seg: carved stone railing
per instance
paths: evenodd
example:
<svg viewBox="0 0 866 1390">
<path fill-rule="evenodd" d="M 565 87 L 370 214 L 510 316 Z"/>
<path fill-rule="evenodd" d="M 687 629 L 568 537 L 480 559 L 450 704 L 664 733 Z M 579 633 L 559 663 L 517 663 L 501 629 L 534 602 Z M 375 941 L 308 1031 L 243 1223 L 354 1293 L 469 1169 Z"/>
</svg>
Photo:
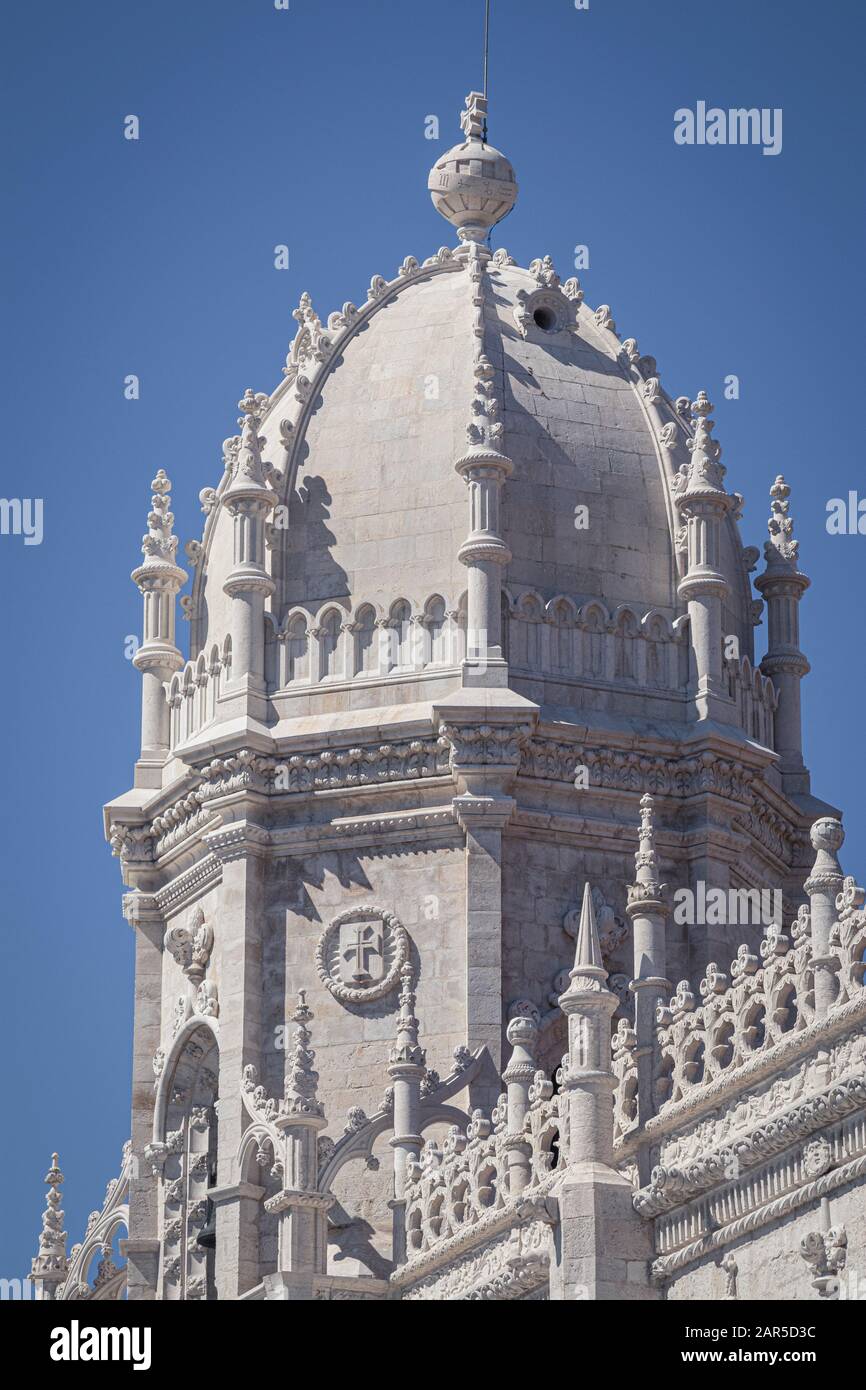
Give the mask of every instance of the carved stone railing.
<svg viewBox="0 0 866 1390">
<path fill-rule="evenodd" d="M 406 1194 L 406 1241 L 407 1259 L 431 1251 L 441 1243 L 470 1235 L 472 1228 L 512 1205 L 519 1196 L 527 1197 L 546 1184 L 564 1162 L 559 1127 L 559 1099 L 543 1071 L 536 1071 L 528 1092 L 529 1106 L 519 1133 L 509 1132 L 507 1095 L 503 1094 L 489 1119 L 476 1109 L 465 1131 L 453 1125 L 441 1146 L 431 1139 L 418 1160 L 408 1166 Z M 517 1170 L 510 1157 L 519 1148 L 529 1167 L 528 1181 L 514 1177 Z"/>
<path fill-rule="evenodd" d="M 711 962 L 699 987 L 700 999 L 695 996 L 687 981 L 681 981 L 669 1005 L 659 1007 L 654 1083 L 656 1110 L 660 1113 L 698 1087 L 708 1086 L 723 1074 L 730 1076 L 764 1050 L 771 1048 L 786 1035 L 806 1028 L 815 1014 L 810 918 L 807 909 L 801 908 L 788 934 L 780 926 L 770 925 L 756 955 L 742 944 L 731 966 L 730 977 Z M 624 1089 L 629 1083 L 628 1070 L 620 1064 L 623 1076 L 617 1103 L 621 1111 L 628 1109 Z"/>
</svg>

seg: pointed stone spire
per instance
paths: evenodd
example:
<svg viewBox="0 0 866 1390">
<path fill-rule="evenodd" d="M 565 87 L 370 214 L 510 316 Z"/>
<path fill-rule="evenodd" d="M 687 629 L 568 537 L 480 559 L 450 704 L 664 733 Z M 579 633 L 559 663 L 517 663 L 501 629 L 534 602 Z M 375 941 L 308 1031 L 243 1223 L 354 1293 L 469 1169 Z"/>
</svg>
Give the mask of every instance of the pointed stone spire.
<svg viewBox="0 0 866 1390">
<path fill-rule="evenodd" d="M 635 856 L 636 882 L 628 887 L 627 914 L 632 921 L 633 944 L 633 977 L 629 987 L 635 1002 L 635 1034 L 637 1042 L 634 1052 L 638 1073 L 638 1120 L 642 1126 L 654 1113 L 653 1088 L 656 1030 L 656 1008 L 671 994 L 671 983 L 666 977 L 666 924 L 669 913 L 666 884 L 660 884 L 655 840 L 654 801 L 648 793 L 640 801 L 639 847 Z M 641 1146 L 637 1155 L 640 1180 L 647 1181 L 652 1164 L 648 1146 Z"/>
<path fill-rule="evenodd" d="M 654 829 L 654 801 L 651 795 L 647 793 L 641 799 L 640 808 L 639 848 L 635 856 L 636 882 L 628 890 L 629 904 L 660 898 L 663 892 L 663 886 L 659 884 Z"/>
<path fill-rule="evenodd" d="M 774 722 L 774 746 L 778 754 L 785 793 L 793 795 L 809 794 L 809 775 L 805 767 L 802 749 L 801 681 L 811 668 L 800 646 L 799 604 L 811 581 L 798 568 L 799 543 L 793 536 L 793 522 L 789 514 L 790 488 L 780 474 L 770 488 L 771 512 L 768 522 L 769 537 L 764 546 L 766 568 L 754 583 L 767 604 L 767 651 L 760 665 L 761 672 L 770 678 L 778 698 Z"/>
<path fill-rule="evenodd" d="M 162 766 L 170 745 L 169 710 L 163 687 L 183 665 L 183 659 L 176 645 L 176 597 L 189 575 L 175 563 L 178 539 L 173 533 L 174 516 L 171 511 L 170 480 L 161 468 L 152 482 L 151 508 L 147 518 L 148 530 L 142 541 L 143 562 L 131 575 L 143 597 L 143 640 L 133 658 L 133 664 L 142 674 L 142 712 L 141 751 L 136 770 L 136 785 L 160 785 Z"/>
<path fill-rule="evenodd" d="M 324 1112 L 317 1095 L 318 1074 L 314 1068 L 315 1053 L 310 1045 L 311 1034 L 307 1025 L 313 1020 L 312 1010 L 306 1005 L 305 990 L 298 993 L 298 1002 L 292 1018 L 296 1025 L 285 1084 L 283 1101 L 280 1106 L 280 1117 L 293 1118 L 299 1116 L 322 1117 Z"/>
<path fill-rule="evenodd" d="M 721 568 L 721 529 L 728 512 L 737 506 L 739 499 L 727 493 L 723 482 L 726 470 L 720 462 L 721 447 L 712 437 L 713 421 L 709 418 L 714 408 L 706 393 L 701 391 L 691 405 L 695 433 L 689 444 L 691 459 L 672 478 L 671 487 L 686 538 L 687 568 L 678 585 L 678 595 L 688 604 L 689 626 L 697 680 L 694 691 L 695 717 L 699 720 L 714 719 L 727 724 L 734 721 L 736 713 L 723 681 L 722 654 L 723 645 L 722 622 L 723 603 L 729 592 L 729 583 Z"/>
<path fill-rule="evenodd" d="M 444 154 L 436 163 L 429 176 L 428 186 L 434 206 L 456 229 L 459 238 L 463 243 L 483 242 L 491 229 L 511 211 L 516 201 L 518 189 L 513 169 L 507 158 L 487 142 L 487 98 L 480 92 L 469 92 L 460 121 L 465 140 Z"/>
<path fill-rule="evenodd" d="M 768 568 L 784 565 L 790 570 L 796 571 L 799 551 L 799 541 L 795 539 L 793 533 L 794 529 L 793 520 L 789 514 L 789 500 L 791 489 L 782 475 L 778 475 L 770 489 L 771 505 L 771 513 L 768 522 L 769 541 L 765 542 L 764 551 Z"/>
<path fill-rule="evenodd" d="M 603 982 L 607 979 L 607 971 L 604 966 L 593 901 L 589 882 L 585 882 L 576 946 L 574 967 L 570 973 L 571 984 L 568 989 L 570 993 L 575 985 L 579 988 L 594 987 L 581 982 L 595 980 Z"/>
<path fill-rule="evenodd" d="M 261 456 L 266 439 L 259 435 L 259 426 L 269 402 L 267 395 L 247 389 L 239 404 L 242 415 L 238 422 L 241 433 L 236 455 L 231 464 L 233 471 L 222 499 L 233 520 L 233 567 L 223 582 L 223 590 L 232 600 L 230 617 L 232 654 L 231 687 L 242 696 L 234 712 L 261 719 L 267 718 L 267 701 L 264 675 L 265 625 L 265 602 L 277 587 L 266 568 L 265 535 L 268 514 L 277 502 L 277 495 L 267 483 L 267 469 Z"/>
<path fill-rule="evenodd" d="M 36 1298 L 42 1300 L 55 1300 L 58 1286 L 65 1281 L 68 1271 L 68 1262 L 66 1248 L 67 1233 L 63 1228 L 64 1214 L 60 1207 L 61 1196 L 59 1191 L 64 1179 L 59 1167 L 59 1156 L 54 1152 L 50 1169 L 43 1179 L 49 1189 L 46 1198 L 46 1209 L 43 1214 L 38 1253 L 32 1262 L 30 1277 L 36 1287 Z"/>
<path fill-rule="evenodd" d="M 611 1061 L 611 1018 L 617 1007 L 617 997 L 606 987 L 607 972 L 604 966 L 590 885 L 585 885 L 573 967 L 568 988 L 559 999 L 559 1005 L 568 1019 L 568 1051 L 563 1058 L 561 1072 L 562 1093 L 561 1112 L 564 1118 L 569 1164 L 592 1163 L 611 1164 L 613 1156 L 613 1113 L 612 1096 L 614 1085 Z"/>
<path fill-rule="evenodd" d="M 389 1053 L 389 1074 L 393 1075 L 394 1070 L 408 1066 L 424 1068 L 425 1052 L 419 1045 L 419 1022 L 414 1013 L 416 1000 L 414 985 L 414 974 L 412 964 L 407 961 L 402 967 L 401 978 L 400 1008 L 397 1023 L 396 1040 Z"/>
<path fill-rule="evenodd" d="M 264 409 L 270 399 L 263 393 L 255 393 L 248 387 L 238 406 L 242 413 L 238 423 L 241 434 L 231 480 L 225 494 L 225 501 L 241 498 L 255 500 L 262 494 L 271 506 L 275 498 L 268 486 L 261 452 L 265 442 L 258 432 Z"/>
<path fill-rule="evenodd" d="M 306 1003 L 305 991 L 300 991 L 292 1017 L 296 1026 L 287 1065 L 284 1093 L 274 1124 L 283 1137 L 282 1172 L 286 1186 L 265 1201 L 265 1211 L 278 1217 L 277 1270 L 266 1278 L 266 1299 L 310 1301 L 314 1296 L 314 1281 L 325 1272 L 327 1256 L 327 1213 L 335 1198 L 319 1190 L 319 1132 L 328 1124 L 317 1094 L 318 1073 L 314 1069 L 315 1054 L 311 1046 L 310 1023 L 314 1015 Z"/>
<path fill-rule="evenodd" d="M 701 390 L 691 405 L 694 429 L 694 434 L 688 446 L 691 455 L 688 490 L 724 492 L 723 480 L 727 470 L 721 463 L 721 445 L 711 437 L 715 422 L 710 417 L 715 407 L 710 401 L 705 391 Z"/>
<path fill-rule="evenodd" d="M 174 516 L 170 509 L 171 503 L 170 491 L 171 483 L 164 469 L 159 469 L 151 484 L 152 492 L 151 509 L 148 515 L 148 531 L 143 538 L 142 545 L 145 566 L 152 567 L 156 565 L 174 564 L 178 542 L 178 538 L 173 534 Z"/>
</svg>

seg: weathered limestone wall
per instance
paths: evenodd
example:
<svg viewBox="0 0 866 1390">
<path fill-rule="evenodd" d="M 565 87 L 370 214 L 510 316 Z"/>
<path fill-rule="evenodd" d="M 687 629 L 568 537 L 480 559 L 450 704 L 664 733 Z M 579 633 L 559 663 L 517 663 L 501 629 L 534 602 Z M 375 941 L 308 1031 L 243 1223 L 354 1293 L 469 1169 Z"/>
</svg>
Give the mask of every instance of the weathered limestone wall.
<svg viewBox="0 0 866 1390">
<path fill-rule="evenodd" d="M 320 1094 L 334 1133 L 351 1105 L 375 1111 L 387 1085 L 388 1050 L 394 1040 L 398 998 L 397 990 L 376 1002 L 360 1006 L 344 1004 L 333 997 L 318 976 L 315 963 L 316 945 L 331 919 L 352 906 L 377 905 L 397 914 L 410 936 L 412 961 L 418 966 L 417 1006 L 429 1066 L 447 1075 L 454 1047 L 466 1040 L 463 848 L 456 840 L 453 846 L 374 852 L 349 850 L 274 860 L 270 865 L 267 888 L 263 1034 L 266 1044 L 291 1012 L 298 989 L 305 989 L 315 1016 L 314 1033 Z"/>
</svg>

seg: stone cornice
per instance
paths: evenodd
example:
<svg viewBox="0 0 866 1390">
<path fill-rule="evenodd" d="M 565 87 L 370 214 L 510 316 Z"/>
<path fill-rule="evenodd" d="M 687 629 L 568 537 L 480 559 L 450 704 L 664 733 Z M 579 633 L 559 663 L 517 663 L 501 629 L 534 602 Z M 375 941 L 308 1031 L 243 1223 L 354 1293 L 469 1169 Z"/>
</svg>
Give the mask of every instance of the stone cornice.
<svg viewBox="0 0 866 1390">
<path fill-rule="evenodd" d="M 643 1216 L 650 1218 L 672 1211 L 708 1191 L 729 1181 L 733 1166 L 738 1174 L 751 1171 L 763 1162 L 849 1114 L 866 1106 L 866 1078 L 859 1073 L 844 1077 L 756 1126 L 750 1132 L 733 1134 L 730 1143 L 680 1168 L 655 1168 L 650 1185 L 634 1194 L 634 1207 Z"/>
<path fill-rule="evenodd" d="M 471 755 L 460 741 L 466 731 L 450 724 L 442 734 L 392 742 L 291 752 L 285 758 L 244 749 L 192 770 L 168 792 L 155 796 L 152 818 L 143 807 L 127 820 L 113 820 L 110 829 L 111 846 L 130 870 L 160 862 L 166 866 L 173 853 L 195 839 L 208 843 L 208 831 L 220 832 L 220 814 L 234 800 L 241 807 L 251 797 L 263 807 L 285 797 L 329 795 L 359 789 L 371 790 L 420 781 L 448 787 L 464 756 L 491 766 L 511 760 L 521 779 L 572 782 L 576 764 L 589 766 L 591 792 L 632 794 L 646 791 L 681 802 L 692 797 L 714 797 L 735 812 L 730 828 L 755 841 L 762 851 L 783 866 L 796 861 L 805 832 L 792 805 L 766 785 L 760 774 L 767 761 L 752 749 L 743 750 L 743 760 L 732 758 L 730 744 L 712 734 L 693 749 L 683 745 L 676 756 L 665 750 L 678 747 L 659 740 L 657 752 L 635 746 L 634 735 L 605 735 L 575 726 L 576 738 L 527 737 L 526 725 L 475 728 Z M 445 811 L 421 809 L 401 816 L 353 817 L 333 822 L 329 838 L 421 832 L 446 824 Z"/>
<path fill-rule="evenodd" d="M 772 1223 L 776 1223 L 801 1208 L 816 1202 L 866 1174 L 866 1153 L 857 1157 L 759 1207 L 720 1227 L 706 1232 L 674 1253 L 655 1259 L 650 1273 L 655 1284 L 662 1284 L 692 1263 L 733 1242 Z"/>
</svg>

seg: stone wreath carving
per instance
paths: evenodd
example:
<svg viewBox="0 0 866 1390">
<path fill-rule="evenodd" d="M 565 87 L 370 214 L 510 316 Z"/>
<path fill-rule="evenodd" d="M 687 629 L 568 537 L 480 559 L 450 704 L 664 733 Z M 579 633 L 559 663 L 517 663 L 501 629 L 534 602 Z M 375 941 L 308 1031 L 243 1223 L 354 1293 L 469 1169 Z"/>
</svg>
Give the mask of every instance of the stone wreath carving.
<svg viewBox="0 0 866 1390">
<path fill-rule="evenodd" d="M 400 972 L 409 955 L 409 939 L 406 930 L 395 914 L 378 906 L 351 907 L 334 918 L 319 939 L 315 958 L 318 974 L 332 995 L 345 1004 L 363 1004 L 380 999 L 395 989 L 399 982 Z"/>
</svg>

